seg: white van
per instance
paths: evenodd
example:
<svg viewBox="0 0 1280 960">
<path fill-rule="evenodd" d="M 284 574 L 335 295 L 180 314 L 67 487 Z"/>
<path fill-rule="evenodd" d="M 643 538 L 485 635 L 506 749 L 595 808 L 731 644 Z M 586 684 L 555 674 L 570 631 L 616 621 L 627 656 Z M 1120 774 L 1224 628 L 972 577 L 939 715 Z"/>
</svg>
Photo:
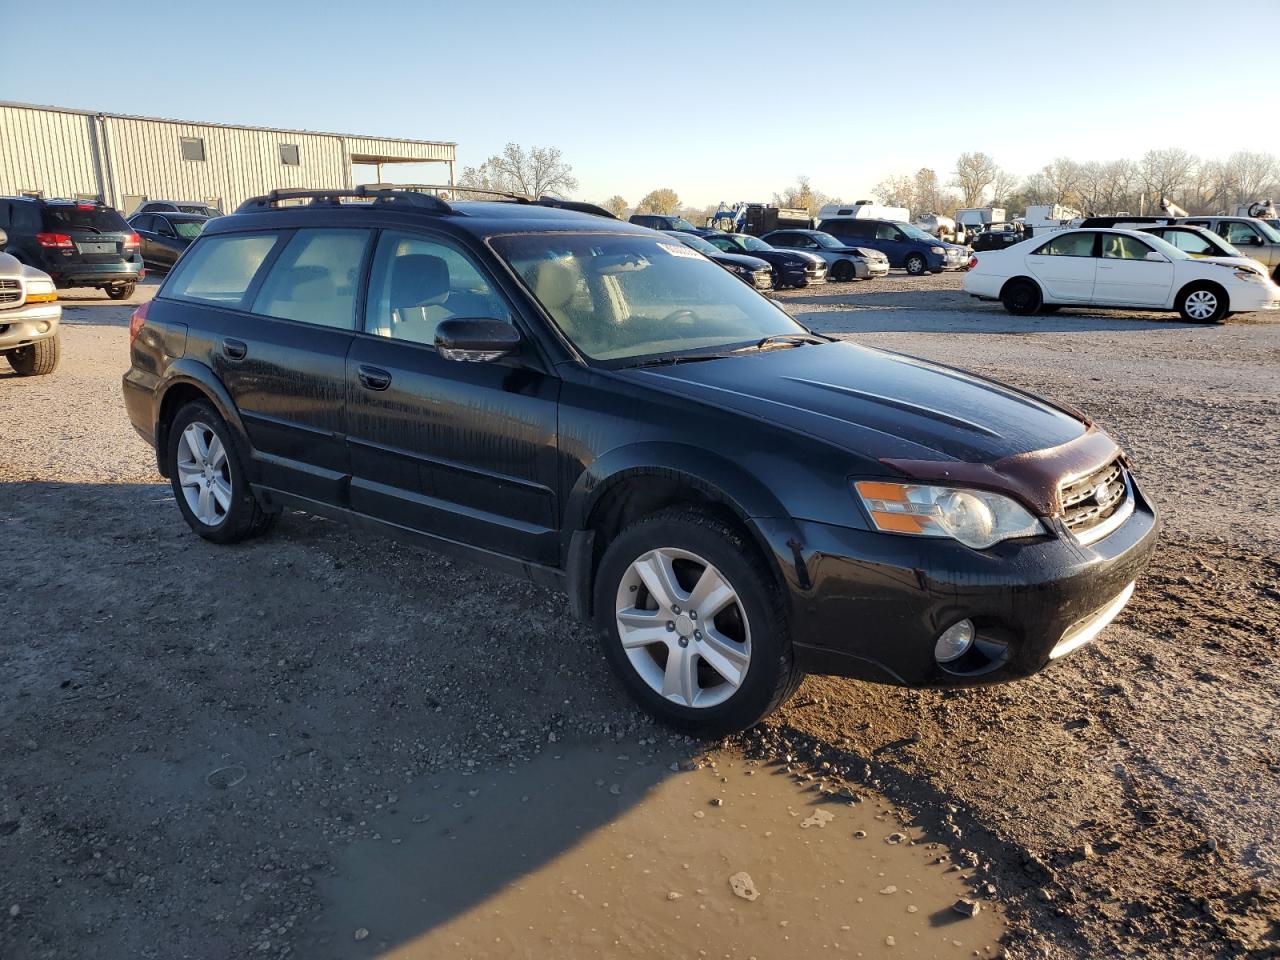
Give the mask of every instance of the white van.
<svg viewBox="0 0 1280 960">
<path fill-rule="evenodd" d="M 870 200 L 861 200 L 851 204 L 847 203 L 828 204 L 821 207 L 814 221 L 840 219 L 876 219 L 900 222 L 911 222 L 908 208 L 884 206 Z"/>
</svg>

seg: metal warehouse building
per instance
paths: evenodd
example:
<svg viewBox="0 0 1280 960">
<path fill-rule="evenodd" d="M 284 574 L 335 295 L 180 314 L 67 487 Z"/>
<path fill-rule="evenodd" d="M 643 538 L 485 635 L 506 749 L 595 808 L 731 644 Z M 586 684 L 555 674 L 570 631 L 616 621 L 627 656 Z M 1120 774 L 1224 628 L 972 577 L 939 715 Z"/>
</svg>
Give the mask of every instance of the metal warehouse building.
<svg viewBox="0 0 1280 960">
<path fill-rule="evenodd" d="M 146 199 L 200 200 L 229 212 L 246 199 L 279 188 L 353 187 L 353 164 L 376 165 L 378 182 L 382 180 L 382 165 L 430 162 L 448 166 L 434 182 L 453 184 L 456 143 L 397 139 L 160 119 L 5 102 L 0 102 L 0 195 L 24 195 L 103 200 L 127 215 Z"/>
</svg>

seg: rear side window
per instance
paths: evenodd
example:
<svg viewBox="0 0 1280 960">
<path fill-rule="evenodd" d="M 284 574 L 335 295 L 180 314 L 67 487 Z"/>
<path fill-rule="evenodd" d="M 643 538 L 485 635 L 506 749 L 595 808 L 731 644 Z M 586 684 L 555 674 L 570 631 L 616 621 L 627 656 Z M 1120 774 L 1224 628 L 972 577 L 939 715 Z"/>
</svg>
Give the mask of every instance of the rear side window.
<svg viewBox="0 0 1280 960">
<path fill-rule="evenodd" d="M 343 329 L 353 329 L 355 304 L 360 272 L 370 235 L 368 230 L 304 229 L 296 233 L 271 268 L 253 304 L 252 312 L 266 316 Z"/>
<path fill-rule="evenodd" d="M 1071 233 L 1054 237 L 1035 251 L 1033 255 L 1052 256 L 1092 257 L 1093 253 L 1095 233 Z"/>
<path fill-rule="evenodd" d="M 113 209 L 88 204 L 78 205 L 67 204 L 55 206 L 45 206 L 43 215 L 44 229 L 50 232 L 64 232 L 82 230 L 94 232 L 130 232 L 130 228 L 122 216 Z"/>
<path fill-rule="evenodd" d="M 233 308 L 240 306 L 264 262 L 281 237 L 278 233 L 257 233 L 246 235 L 226 235 L 207 238 L 195 244 L 179 262 L 160 292 L 163 297 L 207 303 Z"/>
</svg>

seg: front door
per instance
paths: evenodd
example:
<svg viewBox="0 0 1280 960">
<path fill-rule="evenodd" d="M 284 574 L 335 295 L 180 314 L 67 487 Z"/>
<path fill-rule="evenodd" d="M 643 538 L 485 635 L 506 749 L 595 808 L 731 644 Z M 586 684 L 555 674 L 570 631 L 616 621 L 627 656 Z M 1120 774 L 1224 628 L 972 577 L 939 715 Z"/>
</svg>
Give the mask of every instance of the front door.
<svg viewBox="0 0 1280 960">
<path fill-rule="evenodd" d="M 1053 237 L 1038 247 L 1026 257 L 1027 267 L 1041 284 L 1047 299 L 1053 302 L 1089 302 L 1093 295 L 1097 265 L 1095 250 L 1096 234 L 1091 232 L 1070 232 Z"/>
<path fill-rule="evenodd" d="M 1101 257 L 1098 261 L 1094 291 L 1094 302 L 1117 305 L 1158 307 L 1166 305 L 1169 299 L 1174 278 L 1174 265 L 1152 247 L 1136 238 L 1121 234 L 1105 233 L 1101 235 Z M 1148 254 L 1155 254 L 1160 260 L 1147 260 Z"/>
<path fill-rule="evenodd" d="M 379 239 L 371 273 L 364 324 L 347 357 L 348 433 L 351 469 L 350 505 L 357 511 L 414 530 L 545 565 L 558 565 L 557 446 L 558 378 L 548 372 L 529 342 L 518 355 L 491 363 L 447 360 L 434 347 L 435 328 L 444 319 L 485 317 L 514 323 L 513 311 L 493 280 L 470 255 L 443 237 L 386 230 Z"/>
</svg>

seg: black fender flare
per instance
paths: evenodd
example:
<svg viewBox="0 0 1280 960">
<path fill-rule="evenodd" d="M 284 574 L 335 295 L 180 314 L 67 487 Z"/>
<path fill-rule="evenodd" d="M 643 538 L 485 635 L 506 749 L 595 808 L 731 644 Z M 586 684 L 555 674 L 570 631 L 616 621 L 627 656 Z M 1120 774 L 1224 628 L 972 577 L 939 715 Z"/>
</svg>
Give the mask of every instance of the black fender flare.
<svg viewBox="0 0 1280 960">
<path fill-rule="evenodd" d="M 167 369 L 163 380 L 156 392 L 156 453 L 163 472 L 164 451 L 168 446 L 167 426 L 162 428 L 160 413 L 164 409 L 165 399 L 175 387 L 186 385 L 195 387 L 212 403 L 219 414 L 231 428 L 241 446 L 242 461 L 247 469 L 252 469 L 251 444 L 241 416 L 225 386 L 210 367 L 191 358 L 181 358 L 171 363 Z"/>
</svg>

